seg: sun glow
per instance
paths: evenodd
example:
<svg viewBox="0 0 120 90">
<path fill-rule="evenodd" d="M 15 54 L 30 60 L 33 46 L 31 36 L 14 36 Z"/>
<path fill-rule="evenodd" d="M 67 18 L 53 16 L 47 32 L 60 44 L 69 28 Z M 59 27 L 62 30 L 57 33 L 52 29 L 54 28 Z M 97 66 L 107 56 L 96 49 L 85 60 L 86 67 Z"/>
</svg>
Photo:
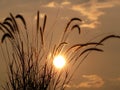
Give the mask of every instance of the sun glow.
<svg viewBox="0 0 120 90">
<path fill-rule="evenodd" d="M 61 55 L 59 55 L 55 57 L 53 61 L 53 63 L 55 67 L 60 69 L 64 67 L 66 63 L 66 62 L 65 58 Z"/>
</svg>

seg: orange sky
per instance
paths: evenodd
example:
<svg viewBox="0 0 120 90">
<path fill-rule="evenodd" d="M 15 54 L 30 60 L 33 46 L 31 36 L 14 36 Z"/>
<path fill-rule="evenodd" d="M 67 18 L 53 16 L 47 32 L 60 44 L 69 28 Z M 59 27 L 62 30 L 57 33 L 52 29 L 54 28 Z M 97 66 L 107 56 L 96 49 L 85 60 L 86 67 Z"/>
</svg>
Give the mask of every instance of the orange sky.
<svg viewBox="0 0 120 90">
<path fill-rule="evenodd" d="M 43 18 L 43 14 L 47 14 L 48 18 L 47 25 L 47 29 L 49 29 L 54 25 L 53 30 L 55 30 L 55 33 L 59 33 L 62 28 L 63 30 L 68 20 L 73 17 L 78 17 L 82 19 L 83 21 L 81 24 L 81 36 L 77 35 L 76 30 L 69 40 L 73 39 L 72 43 L 73 41 L 74 43 L 79 42 L 83 42 L 91 40 L 97 40 L 105 36 L 105 35 L 114 34 L 120 35 L 120 0 L 35 0 L 25 0 L 27 1 L 21 0 L 20 1 L 14 0 L 8 0 L 10 1 L 4 0 L 0 0 L 0 21 L 1 21 L 10 14 L 8 13 L 10 12 L 16 14 L 20 13 L 24 15 L 29 25 L 34 24 L 34 22 L 36 18 L 36 14 L 39 9 L 41 13 L 40 17 Z M 95 52 L 91 53 L 84 63 L 83 61 L 83 63 L 78 70 L 72 80 L 74 80 L 68 85 L 67 90 L 120 90 L 120 40 L 116 39 L 112 39 L 105 42 L 105 46 L 103 47 L 104 51 L 103 53 Z M 3 73 L 5 72 L 3 68 L 5 68 L 5 67 L 2 60 L 0 58 L 0 84 L 3 80 L 3 76 L 4 77 Z M 98 38 L 94 38 L 99 35 L 102 35 Z M 0 51 L 0 55 L 1 57 L 1 53 Z"/>
</svg>

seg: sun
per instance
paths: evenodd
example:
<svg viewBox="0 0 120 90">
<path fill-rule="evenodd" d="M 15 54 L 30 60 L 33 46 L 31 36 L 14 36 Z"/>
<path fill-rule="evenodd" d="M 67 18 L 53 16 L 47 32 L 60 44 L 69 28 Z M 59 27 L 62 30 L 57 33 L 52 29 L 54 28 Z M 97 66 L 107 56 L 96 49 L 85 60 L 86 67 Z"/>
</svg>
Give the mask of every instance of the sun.
<svg viewBox="0 0 120 90">
<path fill-rule="evenodd" d="M 53 61 L 53 64 L 55 67 L 60 69 L 64 67 L 66 63 L 66 61 L 64 57 L 65 56 L 59 55 L 55 57 Z"/>
</svg>

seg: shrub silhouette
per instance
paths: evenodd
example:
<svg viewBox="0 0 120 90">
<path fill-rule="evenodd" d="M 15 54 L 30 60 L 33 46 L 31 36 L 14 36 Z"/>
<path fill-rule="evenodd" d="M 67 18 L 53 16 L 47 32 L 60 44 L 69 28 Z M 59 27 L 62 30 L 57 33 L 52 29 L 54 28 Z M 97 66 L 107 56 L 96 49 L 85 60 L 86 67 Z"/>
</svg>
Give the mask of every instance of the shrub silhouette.
<svg viewBox="0 0 120 90">
<path fill-rule="evenodd" d="M 65 89 L 65 85 L 69 83 L 75 72 L 81 64 L 91 52 L 91 51 L 95 51 L 102 52 L 103 50 L 97 47 L 103 45 L 103 42 L 110 38 L 120 38 L 120 36 L 114 35 L 109 35 L 96 42 L 92 42 L 80 43 L 72 45 L 66 41 L 69 37 L 70 32 L 76 28 L 78 30 L 78 34 L 81 34 L 81 30 L 79 24 L 83 21 L 79 18 L 73 18 L 68 22 L 60 40 L 55 45 L 51 45 L 52 37 L 52 33 L 50 41 L 45 41 L 46 39 L 45 35 L 46 31 L 45 26 L 46 28 L 47 19 L 47 15 L 44 16 L 43 20 L 43 24 L 40 23 L 39 11 L 38 10 L 37 15 L 36 30 L 34 30 L 34 36 L 32 37 L 29 32 L 26 22 L 23 16 L 19 14 L 15 16 L 14 16 L 10 12 L 10 16 L 6 17 L 3 22 L 0 23 L 0 29 L 3 33 L 1 41 L 5 46 L 5 48 L 1 48 L 2 50 L 4 49 L 6 50 L 8 59 L 6 60 L 6 58 L 5 54 L 3 51 L 4 59 L 7 61 L 6 66 L 8 71 L 7 76 L 8 74 L 8 80 L 6 80 L 6 84 L 3 87 L 4 90 L 59 90 L 63 90 Z M 56 69 L 53 65 L 53 60 L 55 56 L 61 54 L 61 53 L 66 56 L 67 60 L 67 64 L 70 64 L 73 68 L 75 70 L 71 71 L 70 69 L 66 67 L 66 68 L 60 70 L 56 70 Z M 78 24 L 74 23 L 77 22 Z"/>
</svg>

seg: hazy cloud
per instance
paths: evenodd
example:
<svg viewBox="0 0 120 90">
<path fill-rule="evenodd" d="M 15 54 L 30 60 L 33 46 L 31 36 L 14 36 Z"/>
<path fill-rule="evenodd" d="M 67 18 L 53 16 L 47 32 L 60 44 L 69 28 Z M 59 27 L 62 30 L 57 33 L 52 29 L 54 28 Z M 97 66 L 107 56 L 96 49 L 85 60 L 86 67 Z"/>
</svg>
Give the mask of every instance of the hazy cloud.
<svg viewBox="0 0 120 90">
<path fill-rule="evenodd" d="M 120 77 L 106 77 L 105 80 L 105 84 L 103 88 L 105 89 L 103 90 L 120 90 Z"/>
<path fill-rule="evenodd" d="M 80 24 L 81 27 L 86 28 L 91 28 L 92 29 L 94 28 L 99 24 L 101 23 L 97 21 L 95 21 L 89 23 L 85 21 L 84 20 L 81 26 Z"/>
<path fill-rule="evenodd" d="M 110 81 L 115 82 L 120 82 L 120 77 L 118 77 L 110 79 Z"/>
<path fill-rule="evenodd" d="M 47 4 L 42 6 L 44 7 L 47 7 L 54 8 L 58 6 L 59 5 L 55 2 L 54 1 L 50 2 Z"/>
<path fill-rule="evenodd" d="M 95 75 L 84 75 L 82 76 L 84 80 L 84 81 L 81 82 L 77 85 L 72 85 L 74 84 L 70 85 L 65 85 L 65 87 L 70 88 L 101 88 L 104 84 L 105 83 L 103 79 L 101 79 L 103 78 L 99 76 L 94 74 Z"/>
<path fill-rule="evenodd" d="M 100 76 L 96 75 L 83 75 L 83 78 L 86 79 L 85 81 L 80 83 L 78 86 L 78 87 L 87 88 L 99 88 L 103 86 L 104 85 L 104 81 Z"/>
<path fill-rule="evenodd" d="M 83 5 L 73 5 L 72 8 L 72 10 L 80 12 L 83 16 L 85 16 L 90 20 L 98 20 L 98 17 L 102 15 L 103 14 L 105 13 L 101 12 L 100 12 L 92 6 L 91 7 L 87 7 Z"/>
<path fill-rule="evenodd" d="M 106 0 L 103 2 L 99 2 L 99 0 L 88 0 L 90 1 L 82 4 L 72 5 L 72 8 L 71 9 L 75 11 L 77 11 L 88 17 L 88 19 L 93 20 L 97 20 L 99 16 L 100 16 L 105 13 L 101 10 L 99 9 L 111 8 L 112 7 L 120 4 L 120 0 Z"/>
<path fill-rule="evenodd" d="M 43 7 L 56 8 L 57 7 L 61 8 L 66 6 L 71 5 L 71 2 L 67 1 L 60 2 L 60 3 L 53 1 L 51 2 L 50 2 L 45 5 L 43 5 Z"/>
<path fill-rule="evenodd" d="M 68 1 L 65 1 L 60 4 L 62 5 L 70 5 L 72 3 Z"/>
<path fill-rule="evenodd" d="M 99 21 L 100 16 L 104 15 L 106 13 L 101 9 L 105 9 L 113 7 L 117 5 L 120 5 L 120 0 L 88 0 L 77 2 L 79 1 L 74 1 L 77 3 L 73 3 L 73 1 L 70 1 L 66 0 L 58 3 L 57 1 L 53 1 L 48 3 L 45 5 L 43 5 L 43 7 L 56 8 L 58 7 L 59 8 L 67 9 L 72 10 L 78 12 L 83 16 L 85 17 L 85 20 L 82 20 L 85 22 L 80 26 L 90 28 L 94 28 L 101 23 Z M 87 20 L 88 22 L 85 21 Z"/>
<path fill-rule="evenodd" d="M 116 6 L 114 5 L 119 5 L 120 4 L 120 0 L 105 0 L 101 2 L 99 1 L 101 0 L 88 0 L 90 1 L 80 4 L 74 5 L 73 4 L 71 9 L 80 13 L 84 16 L 90 21 L 92 22 L 90 23 L 85 23 L 84 22 L 83 27 L 94 28 L 99 24 L 100 24 L 99 19 L 99 17 L 105 14 L 105 12 L 100 9 L 104 9 L 109 8 Z"/>
</svg>

